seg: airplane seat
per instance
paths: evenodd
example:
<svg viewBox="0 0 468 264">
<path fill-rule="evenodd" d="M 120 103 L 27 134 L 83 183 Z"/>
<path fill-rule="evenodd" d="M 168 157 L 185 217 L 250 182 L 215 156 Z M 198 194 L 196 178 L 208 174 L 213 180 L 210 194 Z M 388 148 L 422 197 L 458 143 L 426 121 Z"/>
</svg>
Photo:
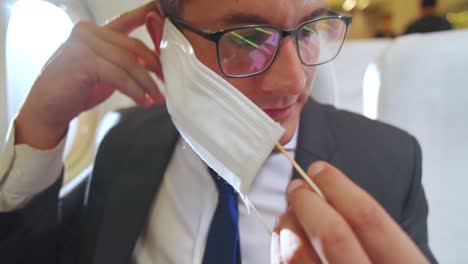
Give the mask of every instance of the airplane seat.
<svg viewBox="0 0 468 264">
<path fill-rule="evenodd" d="M 2 150 L 4 145 L 6 141 L 6 136 L 8 124 L 7 107 L 7 102 L 6 95 L 7 97 L 6 84 L 6 68 L 5 64 L 6 54 L 5 49 L 6 39 L 6 35 L 7 27 L 10 15 L 6 8 L 0 8 L 0 151 Z"/>
<path fill-rule="evenodd" d="M 436 33 L 411 35 L 398 38 L 384 54 L 381 61 L 382 81 L 379 102 L 378 119 L 404 129 L 416 136 L 422 146 L 423 164 L 423 181 L 429 205 L 429 213 L 428 224 L 430 245 L 437 259 L 442 263 L 465 263 L 468 258 L 468 226 L 466 222 L 468 215 L 466 187 L 468 183 L 467 163 L 468 159 L 468 48 L 468 30 L 461 30 Z"/>
<path fill-rule="evenodd" d="M 336 73 L 333 61 L 331 62 L 317 66 L 317 71 L 315 79 L 312 85 L 312 88 L 310 96 L 320 103 L 329 104 L 336 106 L 337 81 L 336 77 Z"/>
<path fill-rule="evenodd" d="M 335 67 L 337 87 L 336 98 L 336 107 L 371 117 L 364 110 L 370 103 L 372 107 L 376 107 L 375 103 L 377 100 L 378 88 L 378 83 L 373 82 L 369 83 L 373 87 L 365 87 L 366 83 L 366 77 L 380 78 L 377 76 L 365 76 L 369 68 L 378 58 L 379 55 L 392 43 L 392 39 L 368 39 L 364 40 L 357 40 L 345 41 L 339 54 L 333 62 Z"/>
</svg>

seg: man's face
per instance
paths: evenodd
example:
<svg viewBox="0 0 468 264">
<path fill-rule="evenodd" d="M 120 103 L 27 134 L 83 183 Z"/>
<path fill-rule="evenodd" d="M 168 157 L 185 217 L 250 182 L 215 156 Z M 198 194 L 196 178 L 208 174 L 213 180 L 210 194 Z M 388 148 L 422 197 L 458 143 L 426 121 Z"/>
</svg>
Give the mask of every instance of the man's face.
<svg viewBox="0 0 468 264">
<path fill-rule="evenodd" d="M 284 38 L 275 60 L 267 71 L 256 76 L 244 78 L 229 78 L 222 74 L 217 64 L 216 49 L 216 44 L 188 31 L 183 32 L 191 43 L 199 60 L 234 86 L 254 103 L 263 110 L 273 119 L 287 130 L 280 140 L 281 145 L 287 143 L 293 136 L 298 123 L 301 111 L 310 93 L 311 87 L 316 71 L 316 67 L 307 67 L 302 64 L 298 55 L 294 39 L 290 37 Z M 183 3 L 183 11 L 180 17 L 195 26 L 212 31 L 216 31 L 242 25 L 257 24 L 267 24 L 286 29 L 294 28 L 306 20 L 311 19 L 310 15 L 319 9 L 324 8 L 325 4 L 323 0 L 188 0 Z"/>
</svg>

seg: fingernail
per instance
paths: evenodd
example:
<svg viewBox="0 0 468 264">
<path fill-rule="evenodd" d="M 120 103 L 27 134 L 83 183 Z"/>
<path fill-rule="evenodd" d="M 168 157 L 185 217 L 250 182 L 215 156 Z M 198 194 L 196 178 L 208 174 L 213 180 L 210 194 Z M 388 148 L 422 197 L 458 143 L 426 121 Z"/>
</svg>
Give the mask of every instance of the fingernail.
<svg viewBox="0 0 468 264">
<path fill-rule="evenodd" d="M 141 102 L 141 106 L 145 108 L 147 108 L 151 106 L 153 103 L 154 105 L 154 101 L 149 94 L 145 94 L 145 95 Z"/>
<path fill-rule="evenodd" d="M 303 186 L 303 180 L 294 180 L 288 185 L 287 190 L 287 192 L 288 194 L 292 192 L 298 188 L 302 186 Z"/>
<path fill-rule="evenodd" d="M 154 103 L 154 101 L 152 97 L 148 94 L 146 94 L 145 97 L 147 102 L 150 103 Z"/>
<path fill-rule="evenodd" d="M 309 177 L 313 177 L 321 172 L 325 167 L 325 163 L 321 161 L 319 161 L 311 164 L 308 169 L 307 173 Z"/>
</svg>

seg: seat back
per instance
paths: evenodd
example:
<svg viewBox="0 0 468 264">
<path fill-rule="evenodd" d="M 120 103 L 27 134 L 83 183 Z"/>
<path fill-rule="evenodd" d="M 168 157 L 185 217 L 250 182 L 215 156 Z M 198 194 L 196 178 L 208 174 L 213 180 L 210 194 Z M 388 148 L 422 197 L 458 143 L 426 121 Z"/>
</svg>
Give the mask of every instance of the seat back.
<svg viewBox="0 0 468 264">
<path fill-rule="evenodd" d="M 337 81 L 333 62 L 329 62 L 329 63 L 317 66 L 317 71 L 315 79 L 312 85 L 311 96 L 313 98 L 319 102 L 327 104 L 336 105 Z"/>
<path fill-rule="evenodd" d="M 382 77 L 378 118 L 383 121 L 393 124 L 406 130 L 415 135 L 421 144 L 423 153 L 423 182 L 429 204 L 429 239 L 434 253 L 441 263 L 466 263 L 468 259 L 468 211 L 466 186 L 468 186 L 468 46 L 468 30 L 419 35 L 417 34 L 398 38 L 384 55 L 381 62 Z"/>
<path fill-rule="evenodd" d="M 388 46 L 392 43 L 392 39 L 370 39 L 366 40 L 346 41 L 334 62 L 336 72 L 337 84 L 336 103 L 338 108 L 340 108 L 362 114 L 364 113 L 364 103 L 366 96 L 370 95 L 376 97 L 378 93 L 368 93 L 364 94 L 364 81 L 368 68 Z M 377 98 L 368 98 L 371 100 L 377 100 Z M 373 87 L 373 89 L 377 89 L 380 87 Z"/>
<path fill-rule="evenodd" d="M 4 145 L 6 141 L 6 136 L 8 124 L 8 119 L 7 110 L 8 110 L 6 86 L 6 69 L 5 60 L 6 56 L 5 55 L 6 34 L 9 17 L 9 13 L 6 8 L 0 8 L 0 151 L 2 150 Z"/>
</svg>

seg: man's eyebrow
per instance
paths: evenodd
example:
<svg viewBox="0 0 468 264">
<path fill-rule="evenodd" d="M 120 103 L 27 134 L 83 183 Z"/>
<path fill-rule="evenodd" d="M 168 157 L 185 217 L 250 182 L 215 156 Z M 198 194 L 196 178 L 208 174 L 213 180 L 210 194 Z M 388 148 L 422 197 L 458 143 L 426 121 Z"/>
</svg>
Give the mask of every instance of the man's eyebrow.
<svg viewBox="0 0 468 264">
<path fill-rule="evenodd" d="M 233 13 L 235 14 L 230 14 L 226 16 L 221 20 L 224 25 L 249 24 L 268 24 L 268 19 L 265 18 L 261 16 L 255 14 L 241 13 Z"/>
<path fill-rule="evenodd" d="M 315 10 L 311 13 L 302 18 L 301 22 L 303 22 L 316 18 L 323 16 L 327 14 L 328 14 L 329 10 L 323 7 Z"/>
<path fill-rule="evenodd" d="M 238 13 L 230 14 L 221 19 L 221 20 L 224 25 L 229 25 L 252 24 L 271 24 L 271 21 L 267 18 L 260 15 L 241 12 L 243 13 Z M 319 17 L 328 13 L 328 9 L 322 7 L 322 8 L 315 9 L 312 13 L 308 14 L 299 21 L 302 22 L 313 19 Z"/>
</svg>

